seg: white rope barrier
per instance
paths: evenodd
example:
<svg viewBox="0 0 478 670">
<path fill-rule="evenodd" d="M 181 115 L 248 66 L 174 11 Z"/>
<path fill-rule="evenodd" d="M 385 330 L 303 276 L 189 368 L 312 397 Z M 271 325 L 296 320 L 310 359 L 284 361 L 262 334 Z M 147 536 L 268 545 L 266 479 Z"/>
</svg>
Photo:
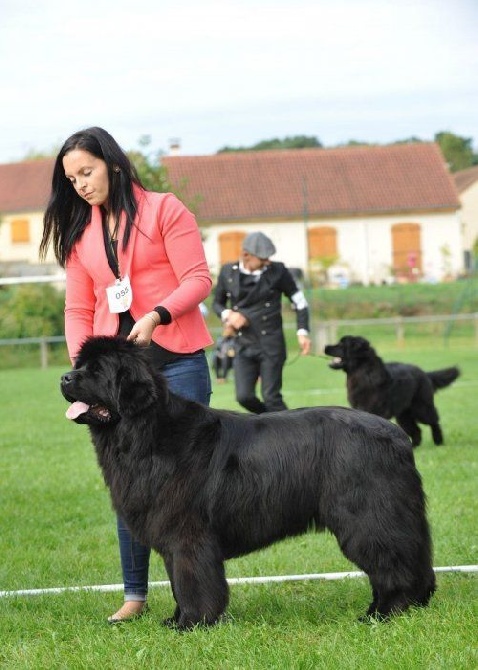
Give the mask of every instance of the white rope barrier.
<svg viewBox="0 0 478 670">
<path fill-rule="evenodd" d="M 345 572 L 317 573 L 308 574 L 275 576 L 229 578 L 227 581 L 230 585 L 251 583 L 267 583 L 297 581 L 318 580 L 336 580 L 348 578 L 366 577 L 365 573 L 360 571 Z M 28 596 L 52 594 L 59 594 L 67 592 L 89 591 L 104 592 L 123 591 L 123 584 L 111 584 L 109 585 L 98 585 L 46 588 L 9 591 L 0 591 L 0 597 Z M 465 565 L 463 566 L 447 566 L 434 568 L 434 573 L 469 573 L 478 572 L 478 565 Z M 163 587 L 170 586 L 169 580 L 148 583 L 150 587 Z"/>
</svg>

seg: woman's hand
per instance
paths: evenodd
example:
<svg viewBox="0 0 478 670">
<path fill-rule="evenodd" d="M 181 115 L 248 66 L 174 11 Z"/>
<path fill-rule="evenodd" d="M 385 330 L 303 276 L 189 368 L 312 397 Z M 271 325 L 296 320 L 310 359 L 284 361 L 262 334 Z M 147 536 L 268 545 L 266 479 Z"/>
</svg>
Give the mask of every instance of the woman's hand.
<svg viewBox="0 0 478 670">
<path fill-rule="evenodd" d="M 139 346 L 145 347 L 149 345 L 151 341 L 154 329 L 160 324 L 161 320 L 159 314 L 155 310 L 146 314 L 136 322 L 127 338 L 128 341 L 132 341 Z"/>
</svg>

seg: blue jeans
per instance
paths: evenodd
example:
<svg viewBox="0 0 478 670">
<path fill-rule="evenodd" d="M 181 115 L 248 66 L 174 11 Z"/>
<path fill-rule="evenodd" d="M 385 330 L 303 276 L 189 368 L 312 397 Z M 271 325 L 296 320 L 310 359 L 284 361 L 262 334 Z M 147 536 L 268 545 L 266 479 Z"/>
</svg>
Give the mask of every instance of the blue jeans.
<svg viewBox="0 0 478 670">
<path fill-rule="evenodd" d="M 167 380 L 169 389 L 175 393 L 185 398 L 209 405 L 211 393 L 211 384 L 208 364 L 205 354 L 202 350 L 200 353 L 184 356 L 173 362 L 164 366 L 161 371 Z M 149 558 L 151 550 L 135 540 L 120 517 L 117 517 L 117 527 L 124 588 L 125 601 L 146 601 L 148 589 Z"/>
</svg>

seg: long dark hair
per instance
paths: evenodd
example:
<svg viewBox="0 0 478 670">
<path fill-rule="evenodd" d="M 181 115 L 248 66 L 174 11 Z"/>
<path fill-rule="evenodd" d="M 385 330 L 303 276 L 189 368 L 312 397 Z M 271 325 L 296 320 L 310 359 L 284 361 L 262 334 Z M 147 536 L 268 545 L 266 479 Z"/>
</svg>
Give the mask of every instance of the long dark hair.
<svg viewBox="0 0 478 670">
<path fill-rule="evenodd" d="M 49 246 L 52 240 L 55 255 L 59 265 L 63 268 L 75 244 L 79 240 L 91 218 L 91 206 L 77 194 L 73 186 L 65 175 L 62 161 L 65 155 L 75 149 L 81 149 L 103 160 L 107 165 L 109 185 L 109 209 L 117 224 L 122 212 L 126 213 L 126 226 L 123 241 L 123 249 L 127 246 L 138 207 L 133 190 L 133 183 L 144 189 L 134 166 L 126 154 L 111 135 L 101 127 L 91 127 L 71 135 L 65 142 L 56 159 L 53 172 L 51 195 L 44 216 L 44 229 L 39 251 L 41 260 L 45 258 Z"/>
</svg>

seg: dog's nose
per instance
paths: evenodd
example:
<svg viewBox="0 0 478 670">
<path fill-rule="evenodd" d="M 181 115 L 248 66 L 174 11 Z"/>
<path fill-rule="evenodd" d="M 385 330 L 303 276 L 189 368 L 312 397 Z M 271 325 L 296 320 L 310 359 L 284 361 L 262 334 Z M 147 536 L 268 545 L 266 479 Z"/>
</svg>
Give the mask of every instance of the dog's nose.
<svg viewBox="0 0 478 670">
<path fill-rule="evenodd" d="M 62 385 L 66 385 L 70 383 L 72 380 L 73 376 L 71 372 L 70 372 L 62 375 L 61 379 L 61 383 Z"/>
</svg>

